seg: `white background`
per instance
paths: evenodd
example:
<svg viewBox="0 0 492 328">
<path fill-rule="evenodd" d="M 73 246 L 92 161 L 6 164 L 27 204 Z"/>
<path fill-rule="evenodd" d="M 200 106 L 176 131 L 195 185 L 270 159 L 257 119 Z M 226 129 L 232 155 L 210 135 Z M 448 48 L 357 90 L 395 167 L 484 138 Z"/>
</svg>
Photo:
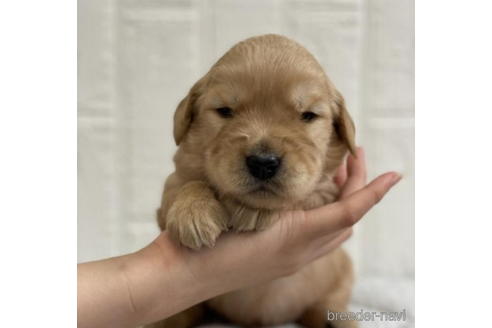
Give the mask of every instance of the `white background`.
<svg viewBox="0 0 492 328">
<path fill-rule="evenodd" d="M 384 0 L 224 1 L 82 0 L 78 7 L 78 261 L 87 261 L 134 251 L 150 242 L 158 233 L 154 212 L 159 205 L 164 180 L 173 170 L 172 158 L 175 148 L 172 136 L 172 118 L 176 105 L 192 85 L 233 44 L 247 37 L 267 33 L 279 33 L 293 38 L 308 48 L 319 60 L 332 80 L 344 95 L 356 124 L 358 143 L 366 149 L 370 178 L 389 169 L 399 171 L 405 176 L 398 186 L 359 224 L 354 236 L 347 246 L 353 257 L 360 282 L 355 299 L 361 303 L 374 305 L 370 292 L 373 288 L 398 290 L 395 296 L 397 303 L 411 311 L 413 306 L 414 248 L 414 10 L 412 0 Z"/>
</svg>

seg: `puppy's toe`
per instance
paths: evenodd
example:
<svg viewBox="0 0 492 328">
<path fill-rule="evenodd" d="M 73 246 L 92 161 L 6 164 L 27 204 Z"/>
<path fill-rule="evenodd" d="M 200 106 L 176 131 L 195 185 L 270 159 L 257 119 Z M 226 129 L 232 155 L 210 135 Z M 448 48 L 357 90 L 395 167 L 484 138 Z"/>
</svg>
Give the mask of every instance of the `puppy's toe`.
<svg viewBox="0 0 492 328">
<path fill-rule="evenodd" d="M 238 207 L 232 216 L 230 220 L 230 225 L 234 231 L 240 232 L 243 231 L 259 231 L 264 230 L 273 224 L 278 216 L 278 213 L 272 211 L 266 210 L 253 209 L 245 207 Z"/>
</svg>

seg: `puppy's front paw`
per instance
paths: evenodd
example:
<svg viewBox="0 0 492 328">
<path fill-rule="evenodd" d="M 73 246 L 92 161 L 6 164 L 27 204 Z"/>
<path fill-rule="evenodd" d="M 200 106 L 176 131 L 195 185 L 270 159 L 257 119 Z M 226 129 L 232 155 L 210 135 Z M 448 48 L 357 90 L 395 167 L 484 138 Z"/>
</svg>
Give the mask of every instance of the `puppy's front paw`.
<svg viewBox="0 0 492 328">
<path fill-rule="evenodd" d="M 195 200 L 191 199 L 188 201 L 176 201 L 169 210 L 167 217 L 167 223 L 166 228 L 169 232 L 171 237 L 185 246 L 194 249 L 200 249 L 202 246 L 213 247 L 217 239 L 221 232 L 227 230 L 226 222 L 227 220 L 227 214 L 218 201 L 214 200 Z"/>
</svg>

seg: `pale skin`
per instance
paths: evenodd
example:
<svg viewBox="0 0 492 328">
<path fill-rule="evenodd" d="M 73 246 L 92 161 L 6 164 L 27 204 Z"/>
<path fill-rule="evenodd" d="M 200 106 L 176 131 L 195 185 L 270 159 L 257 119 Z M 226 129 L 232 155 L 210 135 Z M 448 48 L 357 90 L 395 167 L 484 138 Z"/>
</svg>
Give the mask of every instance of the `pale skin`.
<svg viewBox="0 0 492 328">
<path fill-rule="evenodd" d="M 247 233 L 225 233 L 217 241 L 215 247 L 195 251 L 179 246 L 170 239 L 167 232 L 163 232 L 149 245 L 134 253 L 104 260 L 78 264 L 78 327 L 134 327 L 164 319 L 193 305 L 223 293 L 253 285 L 294 273 L 301 267 L 340 246 L 352 234 L 352 228 L 402 177 L 396 172 L 387 172 L 366 185 L 366 170 L 363 149 L 357 148 L 357 157 L 350 156 L 340 168 L 335 180 L 341 188 L 341 197 L 337 202 L 309 211 L 293 211 L 282 213 L 281 219 L 266 231 Z"/>
</svg>

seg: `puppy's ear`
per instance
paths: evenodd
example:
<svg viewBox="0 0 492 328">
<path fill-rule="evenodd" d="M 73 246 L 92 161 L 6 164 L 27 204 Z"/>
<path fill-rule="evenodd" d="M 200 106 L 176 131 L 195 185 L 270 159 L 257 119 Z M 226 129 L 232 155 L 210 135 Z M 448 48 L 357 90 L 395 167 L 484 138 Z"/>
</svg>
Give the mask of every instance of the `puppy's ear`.
<svg viewBox="0 0 492 328">
<path fill-rule="evenodd" d="M 340 92 L 335 91 L 335 114 L 333 123 L 336 133 L 340 139 L 347 147 L 354 156 L 356 152 L 355 137 L 355 127 L 352 119 L 347 111 L 344 99 Z"/>
<path fill-rule="evenodd" d="M 179 145 L 189 130 L 195 115 L 195 103 L 197 99 L 201 94 L 204 83 L 202 78 L 191 88 L 187 96 L 183 99 L 182 99 L 178 105 L 174 115 L 174 127 L 173 132 L 176 145 Z"/>
</svg>

